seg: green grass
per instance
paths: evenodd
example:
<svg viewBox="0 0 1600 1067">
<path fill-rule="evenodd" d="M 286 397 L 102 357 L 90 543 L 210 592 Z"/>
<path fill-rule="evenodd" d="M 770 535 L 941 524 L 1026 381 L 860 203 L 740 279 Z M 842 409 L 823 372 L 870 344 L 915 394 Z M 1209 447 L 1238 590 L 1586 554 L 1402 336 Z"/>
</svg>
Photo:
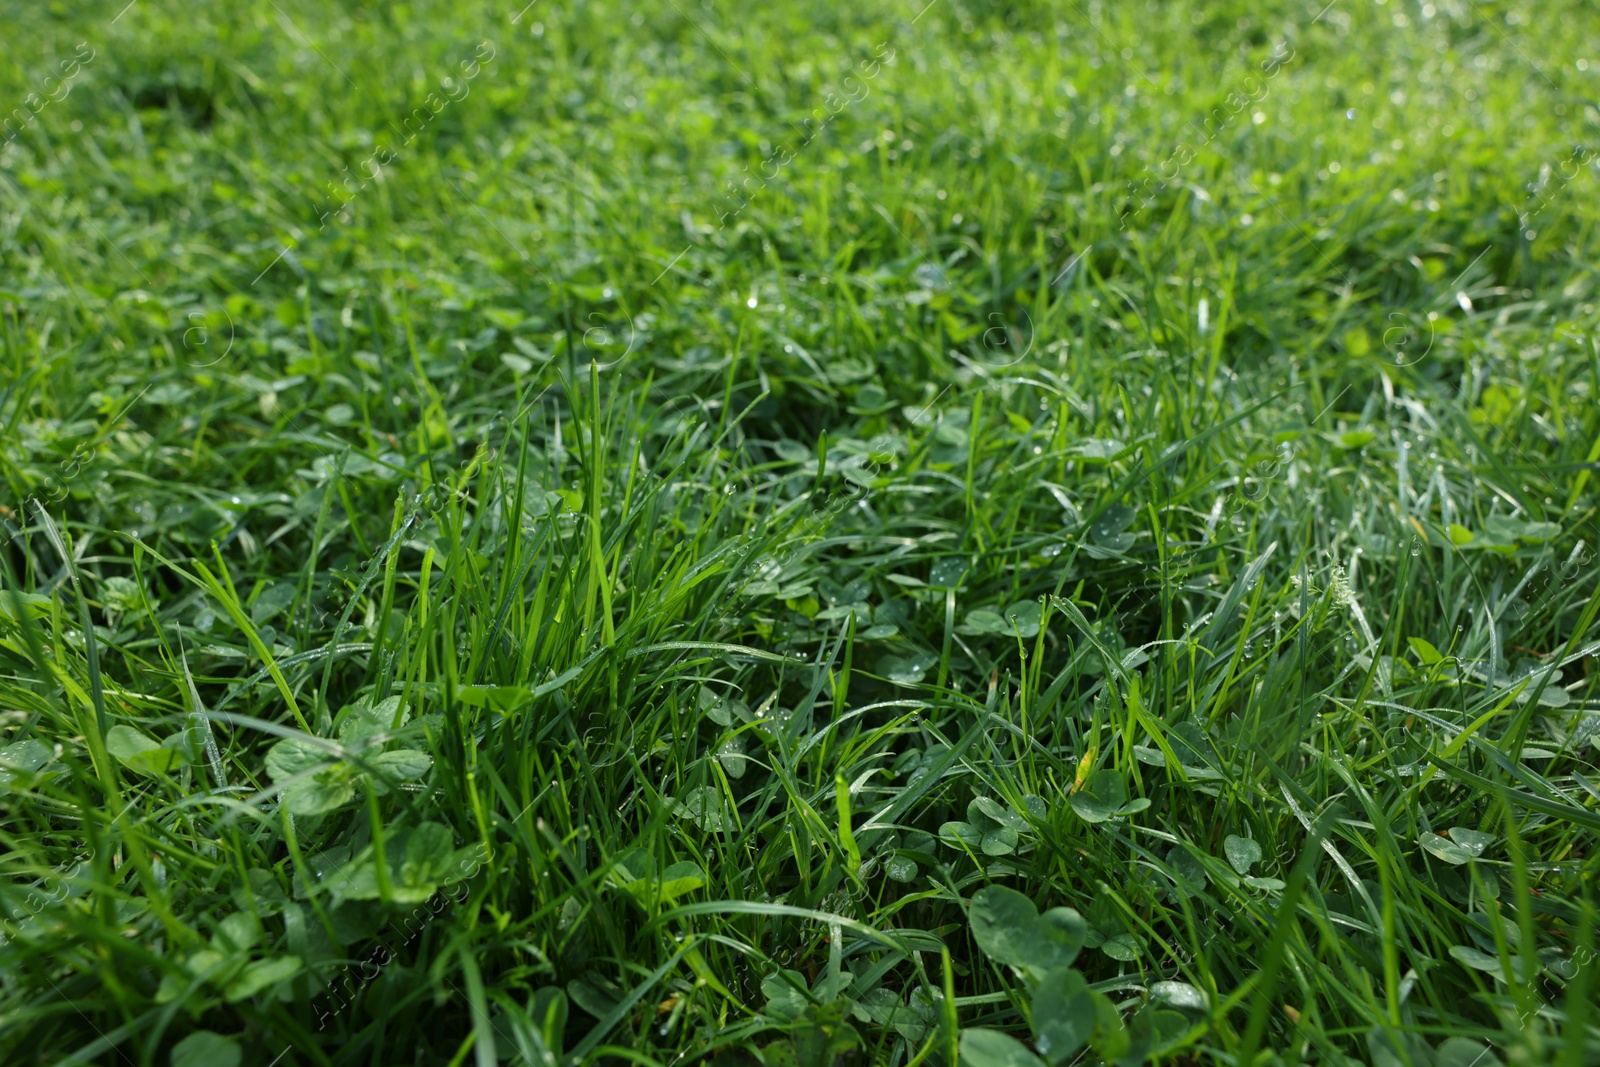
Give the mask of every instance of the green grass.
<svg viewBox="0 0 1600 1067">
<path fill-rule="evenodd" d="M 1595 989 L 1600 335 L 1596 333 L 1598 12 L 1577 0 L 1287 3 L 621 3 L 167 4 L 5 4 L 0 79 L 0 463 L 0 1049 L 6 1062 L 151 1065 L 880 1064 L 1170 1063 L 1589 1064 L 1600 1058 Z"/>
</svg>

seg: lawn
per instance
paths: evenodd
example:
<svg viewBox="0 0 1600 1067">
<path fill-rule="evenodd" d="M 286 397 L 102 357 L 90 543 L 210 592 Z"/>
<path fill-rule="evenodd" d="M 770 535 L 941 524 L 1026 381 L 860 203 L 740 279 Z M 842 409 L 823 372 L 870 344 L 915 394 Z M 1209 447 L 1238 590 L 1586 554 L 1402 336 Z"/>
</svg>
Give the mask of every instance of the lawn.
<svg viewBox="0 0 1600 1067">
<path fill-rule="evenodd" d="M 1367 1064 L 1448 1067 L 1600 1063 L 1595 957 L 1600 818 L 1600 275 L 1600 9 L 1582 0 L 1094 0 L 620 3 L 615 0 L 0 4 L 0 1057 L 5 1063 L 204 1067 L 697 1065 L 743 1067 Z"/>
</svg>

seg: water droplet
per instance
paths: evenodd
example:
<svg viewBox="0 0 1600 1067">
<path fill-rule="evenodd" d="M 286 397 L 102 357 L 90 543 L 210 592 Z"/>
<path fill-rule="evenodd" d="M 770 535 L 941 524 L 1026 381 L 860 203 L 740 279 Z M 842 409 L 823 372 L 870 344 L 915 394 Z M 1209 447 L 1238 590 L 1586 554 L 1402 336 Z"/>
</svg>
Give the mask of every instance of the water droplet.
<svg viewBox="0 0 1600 1067">
<path fill-rule="evenodd" d="M 758 299 L 755 295 L 751 295 L 746 302 L 748 308 L 755 309 L 758 305 Z M 664 1029 L 662 1033 L 666 1033 Z"/>
</svg>

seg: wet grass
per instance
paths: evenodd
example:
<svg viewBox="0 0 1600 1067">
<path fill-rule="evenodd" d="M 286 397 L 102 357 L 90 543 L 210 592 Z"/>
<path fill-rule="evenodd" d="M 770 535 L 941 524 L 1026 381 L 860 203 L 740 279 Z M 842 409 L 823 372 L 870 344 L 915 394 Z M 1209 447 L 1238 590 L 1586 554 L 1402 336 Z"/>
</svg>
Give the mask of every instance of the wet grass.
<svg viewBox="0 0 1600 1067">
<path fill-rule="evenodd" d="M 156 5 L 98 11 L 6 4 L 0 147 L 0 578 L 0 1044 L 8 1062 L 160 1065 L 1037 1063 L 1591 1064 L 1600 1053 L 1594 1001 L 1597 539 L 1600 359 L 1595 330 L 1595 11 L 1579 3 L 1092 4 L 728 5 Z M 1054 937 L 1074 959 L 1034 957 Z"/>
</svg>

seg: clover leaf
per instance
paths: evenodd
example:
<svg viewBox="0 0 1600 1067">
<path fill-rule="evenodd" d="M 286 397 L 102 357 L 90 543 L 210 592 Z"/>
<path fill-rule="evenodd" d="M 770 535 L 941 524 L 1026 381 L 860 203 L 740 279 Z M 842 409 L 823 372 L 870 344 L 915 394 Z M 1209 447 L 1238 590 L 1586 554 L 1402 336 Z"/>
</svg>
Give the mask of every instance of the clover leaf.
<svg viewBox="0 0 1600 1067">
<path fill-rule="evenodd" d="M 118 761 L 138 773 L 152 777 L 164 777 L 181 762 L 181 754 L 170 748 L 165 748 L 158 742 L 143 733 L 128 726 L 119 724 L 109 730 L 106 737 L 107 748 Z"/>
<path fill-rule="evenodd" d="M 242 911 L 232 913 L 219 922 L 208 946 L 190 954 L 181 961 L 188 980 L 175 973 L 164 974 L 156 995 L 158 1004 L 177 1000 L 196 978 L 220 991 L 228 1002 L 233 1003 L 246 999 L 299 973 L 302 968 L 302 959 L 296 955 L 269 956 L 252 961 L 251 956 L 263 940 L 263 928 L 253 912 Z M 198 1059 L 180 1059 L 175 1048 L 173 1062 L 212 1062 Z M 211 1047 L 203 1041 L 192 1050 L 197 1057 L 200 1049 Z M 198 1004 L 198 999 L 190 997 L 191 1006 Z M 226 1062 L 225 1056 L 215 1062 Z"/>
<path fill-rule="evenodd" d="M 1251 866 L 1262 859 L 1262 849 L 1253 839 L 1230 835 L 1224 840 L 1224 851 L 1230 864 L 1239 875 L 1248 875 Z"/>
<path fill-rule="evenodd" d="M 647 907 L 653 902 L 664 904 L 699 888 L 705 884 L 704 872 L 697 864 L 687 861 L 674 862 L 658 873 L 653 858 L 645 849 L 635 848 L 623 854 L 612 867 L 611 883 L 625 890 L 643 907 Z"/>
<path fill-rule="evenodd" d="M 968 635 L 990 635 L 1032 637 L 1037 635 L 1041 626 L 1042 608 L 1038 601 L 1025 600 L 1015 602 L 1003 609 L 995 608 L 979 608 L 968 613 L 959 631 Z"/>
<path fill-rule="evenodd" d="M 1004 613 L 1006 624 L 1004 632 L 1009 635 L 1015 635 L 1024 638 L 1035 637 L 1041 628 L 1042 606 L 1038 601 L 1018 601 L 1007 607 Z"/>
<path fill-rule="evenodd" d="M 1072 795 L 1069 802 L 1076 813 L 1087 822 L 1094 823 L 1104 822 L 1113 817 L 1134 814 L 1151 806 L 1147 798 L 1140 798 L 1130 801 L 1126 783 L 1121 775 L 1111 769 L 1103 769 L 1093 773 L 1079 790 Z"/>
<path fill-rule="evenodd" d="M 171 1053 L 171 1067 L 238 1067 L 242 1059 L 242 1050 L 236 1041 L 209 1030 L 202 1030 L 192 1033 L 174 1046 Z"/>
<path fill-rule="evenodd" d="M 384 860 L 391 901 L 402 904 L 420 904 L 430 899 L 441 887 L 457 883 L 474 875 L 484 860 L 481 844 L 455 848 L 450 828 L 438 823 L 424 822 L 416 827 L 393 832 L 384 843 Z M 369 847 L 329 874 L 324 881 L 336 897 L 357 900 L 380 899 L 382 894 L 374 852 Z"/>
<path fill-rule="evenodd" d="M 370 697 L 363 696 L 340 712 L 338 728 L 340 740 L 348 744 L 366 740 L 380 733 L 397 729 L 409 719 L 409 710 L 401 709 L 400 697 L 390 697 L 375 704 L 370 701 Z"/>
<path fill-rule="evenodd" d="M 336 721 L 340 745 L 307 737 L 287 738 L 274 744 L 266 756 L 266 770 L 275 783 L 286 783 L 282 799 L 289 813 L 311 817 L 333 811 L 354 799 L 359 784 L 381 797 L 389 793 L 392 782 L 412 781 L 425 776 L 432 764 L 431 756 L 406 746 L 384 751 L 392 733 L 410 718 L 397 696 L 374 703 L 365 696 L 342 709 Z"/>
<path fill-rule="evenodd" d="M 967 614 L 963 629 L 967 632 L 973 634 L 1000 634 L 1005 632 L 1006 621 L 998 611 L 981 607 L 972 611 Z"/>
<path fill-rule="evenodd" d="M 1449 835 L 1455 844 L 1474 858 L 1481 856 L 1484 850 L 1497 839 L 1494 835 L 1458 826 L 1449 828 Z"/>
<path fill-rule="evenodd" d="M 974 895 L 968 919 L 980 949 L 996 962 L 1019 968 L 1029 968 L 1041 973 L 1070 966 L 1081 950 L 1087 935 L 1087 925 L 1077 911 L 1067 908 L 1053 908 L 1040 915 L 1031 901 L 1023 894 L 1003 886 L 988 886 Z"/>
<path fill-rule="evenodd" d="M 949 821 L 941 826 L 939 837 L 952 846 L 979 850 L 988 856 L 1002 856 L 1015 852 L 1020 840 L 1020 833 L 1029 830 L 1028 821 L 1021 814 L 989 797 L 977 797 L 968 804 L 966 821 Z M 1042 818 L 1044 814 L 1043 801 L 1035 797 L 1025 801 L 1031 812 Z"/>
<path fill-rule="evenodd" d="M 1473 856 L 1455 842 L 1430 832 L 1423 832 L 1418 842 L 1426 851 L 1444 862 L 1454 865 L 1466 864 Z"/>
<path fill-rule="evenodd" d="M 1436 1051 L 1434 1061 L 1436 1067 L 1502 1067 L 1502 1062 L 1489 1047 L 1477 1041 L 1461 1037 L 1452 1037 L 1443 1042 Z"/>
<path fill-rule="evenodd" d="M 960 1063 L 965 1067 L 1040 1067 L 1042 1061 L 1017 1040 L 1001 1032 L 980 1028 L 964 1028 L 960 1033 L 959 1050 Z"/>
<path fill-rule="evenodd" d="M 673 812 L 679 817 L 692 822 L 708 833 L 722 832 L 725 824 L 725 815 L 721 795 L 713 786 L 700 786 L 688 791 L 678 800 L 672 803 Z"/>
<path fill-rule="evenodd" d="M 53 760 L 54 754 L 53 748 L 36 739 L 30 739 L 7 745 L 0 749 L 0 792 L 6 791 L 12 782 L 25 780 L 38 772 Z"/>
<path fill-rule="evenodd" d="M 1052 1064 L 1062 1064 L 1090 1040 L 1097 1022 L 1095 1003 L 1085 980 L 1076 970 L 1061 968 L 1046 973 L 1035 992 L 1032 1007 L 1035 1042 L 1038 1051 Z"/>
<path fill-rule="evenodd" d="M 386 795 L 389 790 L 384 781 L 384 776 L 402 781 L 409 781 L 423 777 L 431 766 L 433 760 L 425 753 L 407 749 L 398 749 L 393 751 L 381 752 L 367 758 L 366 763 L 380 773 L 370 778 L 371 789 L 379 796 Z"/>
<path fill-rule="evenodd" d="M 1029 957 L 1029 946 L 1039 914 L 1031 900 L 1021 893 L 1005 887 L 989 886 L 974 895 L 969 915 L 969 921 L 980 949 L 996 962 L 1018 967 L 1024 966 Z"/>
</svg>

